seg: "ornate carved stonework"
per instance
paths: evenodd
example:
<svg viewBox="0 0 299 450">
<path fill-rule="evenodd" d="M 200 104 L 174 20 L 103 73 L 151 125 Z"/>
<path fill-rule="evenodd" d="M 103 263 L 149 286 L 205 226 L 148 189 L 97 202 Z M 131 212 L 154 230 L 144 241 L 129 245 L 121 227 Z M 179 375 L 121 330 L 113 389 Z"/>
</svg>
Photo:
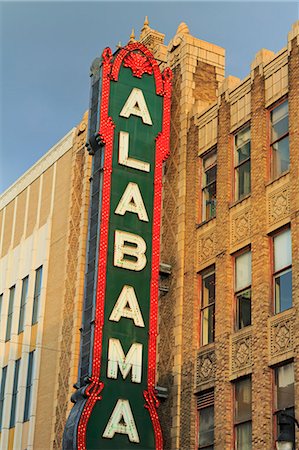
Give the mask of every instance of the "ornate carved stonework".
<svg viewBox="0 0 299 450">
<path fill-rule="evenodd" d="M 215 374 L 215 354 L 214 349 L 209 349 L 198 354 L 197 362 L 196 379 L 196 390 L 200 389 L 202 385 L 210 384 L 214 382 Z"/>
<path fill-rule="evenodd" d="M 286 185 L 281 188 L 276 190 L 269 195 L 268 200 L 268 221 L 269 225 L 274 224 L 285 218 L 289 215 L 290 211 L 289 189 Z"/>
<path fill-rule="evenodd" d="M 85 114 L 83 119 L 77 129 L 73 150 L 71 205 L 68 234 L 67 259 L 65 287 L 62 297 L 64 301 L 63 318 L 60 355 L 57 385 L 57 399 L 55 423 L 55 432 L 52 449 L 57 450 L 62 448 L 62 439 L 66 421 L 70 395 L 70 388 L 73 375 L 71 372 L 73 362 L 71 356 L 75 338 L 77 338 L 74 333 L 75 319 L 75 315 L 78 301 L 82 298 L 77 291 L 80 272 L 78 269 L 79 265 L 85 260 L 84 248 L 80 249 L 80 242 L 86 242 L 86 229 L 84 232 L 83 225 L 82 216 L 84 208 L 84 194 L 86 201 L 89 197 L 89 186 L 85 172 L 88 165 L 88 156 L 85 148 L 87 121 L 87 114 Z"/>
<path fill-rule="evenodd" d="M 250 238 L 251 220 L 250 210 L 251 209 L 248 208 L 244 209 L 240 212 L 232 216 L 232 220 L 231 224 L 232 228 L 231 239 L 231 244 L 234 245 L 239 243 L 245 240 Z"/>
<path fill-rule="evenodd" d="M 206 233 L 199 239 L 198 250 L 198 256 L 200 263 L 202 263 L 206 261 L 215 257 L 215 234 L 214 229 L 208 233 Z"/>
<path fill-rule="evenodd" d="M 245 370 L 251 369 L 252 363 L 252 339 L 251 330 L 241 331 L 236 334 L 236 335 L 232 337 L 231 366 L 231 375 L 237 374 Z"/>
<path fill-rule="evenodd" d="M 270 319 L 270 359 L 293 351 L 294 343 L 293 337 L 294 333 L 293 329 L 294 323 L 293 311 L 291 310 L 274 317 Z"/>
</svg>

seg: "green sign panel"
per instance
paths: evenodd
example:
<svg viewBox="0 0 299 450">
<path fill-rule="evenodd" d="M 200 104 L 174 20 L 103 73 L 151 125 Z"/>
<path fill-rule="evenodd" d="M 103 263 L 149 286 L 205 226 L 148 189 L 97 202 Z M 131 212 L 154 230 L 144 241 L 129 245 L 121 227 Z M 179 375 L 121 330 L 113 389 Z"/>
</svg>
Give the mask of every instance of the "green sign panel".
<svg viewBox="0 0 299 450">
<path fill-rule="evenodd" d="M 85 401 L 79 412 L 76 443 L 78 449 L 163 449 L 162 433 L 157 413 L 158 403 L 155 392 L 156 345 L 158 302 L 159 246 L 162 176 L 162 162 L 168 156 L 171 81 L 171 72 L 167 68 L 162 75 L 156 62 L 146 47 L 137 42 L 128 45 L 112 56 L 110 49 L 104 50 L 102 68 L 102 92 L 100 126 L 99 134 L 104 148 L 104 169 L 100 219 L 100 237 L 92 366 L 92 375 L 85 390 Z"/>
</svg>

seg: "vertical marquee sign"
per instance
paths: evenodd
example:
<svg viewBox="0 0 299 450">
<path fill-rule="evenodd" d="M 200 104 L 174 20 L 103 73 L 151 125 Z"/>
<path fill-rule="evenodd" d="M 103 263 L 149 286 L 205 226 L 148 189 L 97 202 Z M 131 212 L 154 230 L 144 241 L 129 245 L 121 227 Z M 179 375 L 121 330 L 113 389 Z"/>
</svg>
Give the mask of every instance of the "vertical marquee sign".
<svg viewBox="0 0 299 450">
<path fill-rule="evenodd" d="M 162 162 L 168 157 L 169 149 L 171 80 L 172 74 L 168 68 L 161 74 L 159 67 L 149 50 L 142 44 L 134 42 L 121 49 L 113 56 L 109 48 L 105 49 L 102 56 L 102 92 L 99 136 L 104 149 L 103 185 L 101 202 L 96 296 L 91 375 L 84 390 L 84 400 L 79 407 L 75 405 L 67 423 L 64 439 L 64 449 L 70 448 L 70 430 L 76 423 L 72 447 L 80 450 L 103 449 L 123 449 L 162 450 L 163 446 L 161 430 L 157 413 L 158 401 L 155 394 L 156 346 L 158 305 L 159 251 L 162 178 Z"/>
</svg>

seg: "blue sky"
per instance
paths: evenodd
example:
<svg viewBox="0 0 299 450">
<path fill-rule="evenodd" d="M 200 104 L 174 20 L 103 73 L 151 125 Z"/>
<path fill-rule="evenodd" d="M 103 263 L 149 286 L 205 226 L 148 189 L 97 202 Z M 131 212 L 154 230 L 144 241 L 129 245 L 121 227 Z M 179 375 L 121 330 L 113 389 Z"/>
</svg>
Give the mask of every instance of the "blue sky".
<svg viewBox="0 0 299 450">
<path fill-rule="evenodd" d="M 188 2 L 155 1 L 147 2 L 113 2 L 88 1 L 17 2 L 9 1 L 0 3 L 1 108 L 0 113 L 0 193 L 6 189 L 74 126 L 79 122 L 89 103 L 89 67 L 94 58 L 101 55 L 102 49 L 109 45 L 113 51 L 120 40 L 123 46 L 128 42 L 132 27 L 138 37 L 146 14 L 151 27 L 166 34 L 166 44 L 175 35 L 178 25 L 183 21 L 187 23 L 191 34 L 201 39 L 220 45 L 226 49 L 226 74 L 243 78 L 249 73 L 251 60 L 259 49 L 267 48 L 276 52 L 286 45 L 288 32 L 298 17 L 298 2 L 202 2 L 198 1 Z"/>
</svg>

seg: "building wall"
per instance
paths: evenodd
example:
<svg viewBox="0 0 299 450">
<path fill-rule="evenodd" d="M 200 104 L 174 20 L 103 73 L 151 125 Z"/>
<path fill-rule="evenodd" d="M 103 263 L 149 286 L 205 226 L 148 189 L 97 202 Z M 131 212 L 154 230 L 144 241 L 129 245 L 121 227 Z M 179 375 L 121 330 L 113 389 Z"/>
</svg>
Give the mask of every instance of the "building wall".
<svg viewBox="0 0 299 450">
<path fill-rule="evenodd" d="M 1 450 L 42 449 L 60 447 L 62 430 L 66 419 L 72 387 L 76 381 L 79 351 L 79 334 L 87 225 L 90 158 L 84 149 L 87 120 L 86 115 L 79 127 L 73 129 L 10 188 L 0 198 L 1 211 L 0 220 L 1 239 L 0 244 L 0 293 L 2 297 L 0 336 L 0 378 L 3 372 L 2 368 L 7 366 L 7 372 L 0 444 Z M 29 420 L 24 421 L 24 410 L 29 354 L 34 350 L 30 411 Z M 10 420 L 15 361 L 20 358 L 20 367 L 18 381 L 15 425 L 11 427 Z M 42 280 L 36 324 L 32 325 L 36 270 L 42 266 Z M 19 332 L 19 324 L 22 281 L 27 275 L 29 280 L 25 308 L 24 331 Z M 11 337 L 6 342 L 6 329 L 10 288 L 15 285 Z"/>
<path fill-rule="evenodd" d="M 215 427 L 215 450 L 234 449 L 234 384 L 250 375 L 252 386 L 252 449 L 274 449 L 275 442 L 274 397 L 274 369 L 293 360 L 295 376 L 295 413 L 298 418 L 298 313 L 298 158 L 298 44 L 299 25 L 297 21 L 289 34 L 287 47 L 276 54 L 264 49 L 258 52 L 252 63 L 250 74 L 242 81 L 234 77 L 219 78 L 219 62 L 223 56 L 218 48 L 214 48 L 214 56 L 202 61 L 202 43 L 191 36 L 185 26 L 181 26 L 165 51 L 161 43 L 152 44 L 153 52 L 174 70 L 171 135 L 171 156 L 165 164 L 161 261 L 170 264 L 172 269 L 168 283 L 169 291 L 161 293 L 158 351 L 158 384 L 169 389 L 168 400 L 162 400 L 159 411 L 164 435 L 165 449 L 189 449 L 198 447 L 198 416 L 196 401 L 204 393 L 214 389 Z M 272 249 L 272 236 L 287 226 L 291 226 L 293 302 L 292 308 L 278 314 L 273 314 Z M 290 169 L 274 180 L 270 173 L 270 110 L 286 98 L 289 104 Z M 252 324 L 235 332 L 234 267 L 234 255 L 249 247 L 252 254 Z M 251 193 L 237 202 L 234 197 L 234 168 L 233 149 L 234 135 L 248 123 L 251 128 Z M 213 343 L 200 346 L 201 321 L 200 316 L 201 296 L 200 281 L 202 271 L 214 265 L 216 277 L 215 338 Z M 207 221 L 201 219 L 202 156 L 217 145 L 217 198 L 216 217 Z"/>
</svg>

